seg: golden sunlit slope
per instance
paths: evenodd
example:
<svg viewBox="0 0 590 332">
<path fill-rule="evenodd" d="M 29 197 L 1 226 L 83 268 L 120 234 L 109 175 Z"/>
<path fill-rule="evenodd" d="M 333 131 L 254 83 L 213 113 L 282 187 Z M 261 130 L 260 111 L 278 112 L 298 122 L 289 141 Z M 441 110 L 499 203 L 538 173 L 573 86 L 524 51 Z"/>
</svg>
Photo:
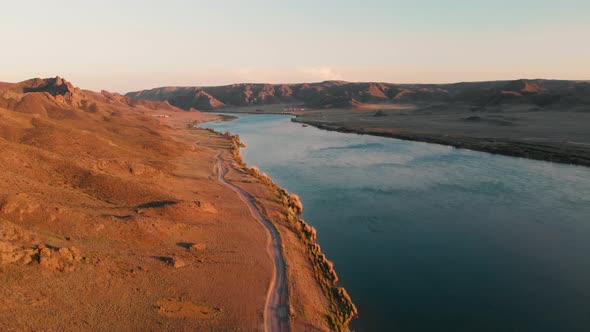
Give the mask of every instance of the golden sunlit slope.
<svg viewBox="0 0 590 332">
<path fill-rule="evenodd" d="M 3 285 L 0 290 L 0 330 L 59 330 L 63 329 L 118 330 L 184 329 L 188 326 L 195 328 L 222 329 L 240 327 L 256 328 L 260 323 L 271 266 L 264 249 L 265 231 L 249 222 L 247 210 L 236 207 L 233 200 L 218 200 L 229 194 L 211 179 L 213 153 L 169 136 L 173 129 L 160 123 L 157 118 L 163 111 L 168 116 L 188 114 L 164 102 L 133 101 L 117 94 L 82 91 L 59 77 L 0 85 L 0 279 Z M 192 117 L 199 118 L 199 112 L 191 112 Z"/>
<path fill-rule="evenodd" d="M 295 330 L 344 329 L 357 312 L 346 292 L 337 286 L 337 276 L 315 241 L 315 231 L 295 216 L 288 193 L 274 185 L 268 177 L 255 176 L 240 162 L 237 138 L 191 127 L 193 123 L 217 118 L 197 111 L 186 112 L 165 102 L 138 100 L 107 92 L 83 91 L 59 77 L 0 84 L 0 283 L 0 330 L 237 330 L 262 330 L 269 312 L 267 300 L 275 266 L 269 254 L 269 234 L 265 226 L 254 219 L 251 210 L 230 187 L 221 183 L 215 167 L 226 168 L 228 181 L 252 194 L 266 216 L 277 228 L 284 245 L 285 280 L 288 291 L 287 315 L 281 319 Z"/>
</svg>

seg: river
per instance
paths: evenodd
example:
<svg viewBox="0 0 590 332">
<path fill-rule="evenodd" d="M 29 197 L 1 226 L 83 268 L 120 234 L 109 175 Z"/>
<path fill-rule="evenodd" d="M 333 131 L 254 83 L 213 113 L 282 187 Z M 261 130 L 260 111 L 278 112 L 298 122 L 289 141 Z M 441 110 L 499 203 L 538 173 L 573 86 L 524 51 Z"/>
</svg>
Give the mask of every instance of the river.
<svg viewBox="0 0 590 332">
<path fill-rule="evenodd" d="M 300 196 L 304 205 L 303 218 L 317 229 L 319 245 L 334 264 L 343 286 L 348 290 L 360 313 L 352 327 L 359 331 L 588 331 L 590 323 L 590 168 L 495 155 L 432 144 L 378 137 L 325 131 L 291 122 L 288 115 L 240 115 L 236 121 L 207 123 L 201 126 L 238 134 L 247 146 L 242 152 L 245 162 L 266 172 L 279 185 Z"/>
</svg>

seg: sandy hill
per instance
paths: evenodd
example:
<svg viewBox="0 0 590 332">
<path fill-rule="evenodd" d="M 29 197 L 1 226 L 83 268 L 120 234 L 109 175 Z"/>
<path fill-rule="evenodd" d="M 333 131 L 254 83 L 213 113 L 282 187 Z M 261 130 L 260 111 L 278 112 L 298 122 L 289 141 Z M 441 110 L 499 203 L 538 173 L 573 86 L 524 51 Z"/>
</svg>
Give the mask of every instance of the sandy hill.
<svg viewBox="0 0 590 332">
<path fill-rule="evenodd" d="M 229 185 L 221 184 L 219 169 L 224 169 L 224 182 L 256 194 L 256 202 L 264 205 L 265 215 L 275 223 L 289 252 L 283 253 L 290 308 L 280 322 L 291 324 L 293 330 L 327 330 L 335 324 L 346 324 L 356 311 L 344 291 L 336 288 L 337 277 L 315 242 L 315 232 L 301 221 L 295 222 L 287 194 L 261 176 L 255 177 L 237 160 L 238 139 L 232 136 L 192 128 L 192 123 L 216 117 L 198 112 L 186 112 L 164 101 L 138 100 L 104 91 L 99 93 L 80 89 L 59 77 L 0 84 L 0 331 L 43 330 L 263 330 L 265 325 L 264 318 L 274 307 L 267 306 L 267 296 L 275 266 L 269 254 L 268 230 L 254 219 L 251 210 Z M 218 107 L 224 105 L 204 91 L 193 91 L 186 100 Z"/>
<path fill-rule="evenodd" d="M 154 308 L 173 307 L 184 311 L 185 316 L 206 317 L 191 324 L 211 326 L 209 317 L 216 313 L 214 309 L 189 303 L 189 309 L 185 309 L 170 285 L 182 285 L 185 281 L 201 285 L 206 281 L 188 269 L 172 275 L 165 260 L 172 253 L 182 254 L 188 250 L 177 246 L 176 242 L 189 238 L 193 226 L 178 223 L 195 216 L 214 213 L 215 209 L 206 200 L 194 194 L 196 186 L 185 188 L 182 180 L 175 173 L 180 169 L 175 159 L 192 150 L 192 146 L 171 139 L 166 134 L 170 129 L 159 123 L 157 117 L 161 112 L 187 114 L 165 102 L 138 101 L 116 94 L 85 91 L 58 77 L 0 84 L 0 278 L 3 285 L 0 289 L 0 330 L 74 330 L 152 329 L 156 326 L 177 330 L 188 323 L 175 317 L 167 317 Z M 188 294 L 192 291 L 186 286 L 182 291 Z M 184 225 L 182 239 L 179 225 Z M 209 291 L 212 286 L 199 286 Z M 197 218 L 201 223 L 208 219 Z"/>
<path fill-rule="evenodd" d="M 451 84 L 402 84 L 380 83 L 355 83 L 339 81 L 327 81 L 319 83 L 287 84 L 239 84 L 211 87 L 166 87 L 127 93 L 126 97 L 156 101 L 167 101 L 174 105 L 185 109 L 194 108 L 204 110 L 211 110 L 231 106 L 243 106 L 286 103 L 301 103 L 311 107 L 329 108 L 340 107 L 348 107 L 366 103 L 431 102 L 471 103 L 477 106 L 489 106 L 518 103 L 535 105 L 541 107 L 557 107 L 590 104 L 590 83 L 578 81 L 546 80 L 521 80 L 511 81 L 470 82 Z"/>
<path fill-rule="evenodd" d="M 0 218 L 51 227 L 46 223 L 67 215 L 69 226 L 76 224 L 80 227 L 101 214 L 113 208 L 114 203 L 134 206 L 150 201 L 171 199 L 170 194 L 150 185 L 151 179 L 165 175 L 172 167 L 167 161 L 186 148 L 181 143 L 163 139 L 161 126 L 155 117 L 155 109 L 166 109 L 171 112 L 182 112 L 166 102 L 137 101 L 120 95 L 105 92 L 99 93 L 81 90 L 62 78 L 35 79 L 13 84 L 5 83 L 0 84 L 0 148 L 2 155 L 0 162 Z"/>
</svg>

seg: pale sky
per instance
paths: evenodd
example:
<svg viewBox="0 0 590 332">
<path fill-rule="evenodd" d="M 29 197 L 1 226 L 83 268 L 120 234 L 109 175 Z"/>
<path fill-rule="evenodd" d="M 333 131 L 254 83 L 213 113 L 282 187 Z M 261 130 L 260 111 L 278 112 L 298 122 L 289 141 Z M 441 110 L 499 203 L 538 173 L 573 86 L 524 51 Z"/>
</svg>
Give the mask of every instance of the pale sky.
<svg viewBox="0 0 590 332">
<path fill-rule="evenodd" d="M 446 1 L 424 0 L 251 0 L 247 1 L 227 0 L 208 1 L 170 0 L 104 0 L 100 1 L 66 0 L 0 1 L 0 81 L 16 82 L 34 77 L 61 76 L 86 89 L 122 92 L 171 85 L 216 85 L 246 82 L 293 83 L 335 79 L 353 81 L 382 81 L 400 83 L 427 83 L 526 78 L 590 79 L 590 0 L 450 0 Z"/>
</svg>

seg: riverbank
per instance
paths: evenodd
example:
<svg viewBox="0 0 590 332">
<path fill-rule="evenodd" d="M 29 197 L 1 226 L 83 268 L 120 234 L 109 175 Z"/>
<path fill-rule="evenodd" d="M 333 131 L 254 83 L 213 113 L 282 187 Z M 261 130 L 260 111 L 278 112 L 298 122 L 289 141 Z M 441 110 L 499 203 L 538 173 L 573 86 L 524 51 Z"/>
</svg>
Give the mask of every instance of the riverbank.
<svg viewBox="0 0 590 332">
<path fill-rule="evenodd" d="M 322 252 L 321 247 L 316 243 L 317 235 L 315 229 L 300 218 L 303 208 L 298 196 L 290 193 L 276 184 L 272 179 L 256 167 L 249 168 L 243 162 L 239 149 L 243 146 L 238 136 L 232 136 L 234 156 L 234 160 L 250 175 L 257 179 L 276 195 L 278 202 L 282 207 L 281 215 L 272 220 L 281 222 L 279 228 L 285 228 L 281 234 L 288 236 L 295 234 L 304 246 L 307 257 L 311 261 L 316 278 L 330 304 L 329 311 L 326 315 L 331 330 L 341 331 L 347 330 L 350 322 L 359 313 L 345 289 L 338 286 L 338 277 L 332 264 Z M 268 217 L 269 206 L 263 201 L 257 201 L 259 207 Z M 293 278 L 298 278 L 295 269 L 286 272 Z M 289 288 L 293 289 L 293 282 Z M 300 292 L 305 290 L 294 290 Z"/>
<path fill-rule="evenodd" d="M 310 116 L 306 114 L 294 117 L 292 121 L 309 125 L 325 130 L 366 135 L 370 135 L 453 146 L 453 147 L 509 156 L 576 165 L 590 166 L 590 145 L 583 130 L 577 129 L 585 136 L 570 138 L 565 134 L 560 136 L 558 132 L 563 131 L 567 132 L 567 128 L 554 129 L 548 128 L 543 131 L 536 131 L 512 129 L 517 134 L 511 133 L 505 136 L 506 127 L 513 128 L 510 122 L 504 122 L 494 119 L 493 125 L 481 124 L 483 120 L 477 116 L 462 118 L 463 123 L 455 121 L 452 126 L 444 127 L 444 122 L 437 123 L 438 118 L 427 118 L 408 124 L 404 123 L 410 117 L 406 114 L 398 115 L 373 116 L 373 112 L 363 117 L 342 119 L 336 115 L 333 119 L 326 111 Z M 502 126 L 498 130 L 499 134 L 494 131 L 498 123 Z M 546 134 L 551 134 L 551 139 L 543 138 Z M 586 114 L 578 113 L 586 117 Z"/>
<path fill-rule="evenodd" d="M 230 157 L 224 154 L 220 159 L 226 172 L 224 178 L 234 186 L 251 196 L 261 214 L 275 226 L 282 243 L 287 283 L 289 324 L 292 330 L 314 328 L 324 330 L 346 331 L 350 322 L 357 314 L 357 309 L 344 289 L 337 286 L 338 278 L 332 264 L 327 259 L 316 242 L 315 230 L 299 217 L 303 208 L 297 198 L 275 184 L 269 177 L 262 173 L 255 167 L 249 168 L 242 160 L 240 149 L 243 145 L 239 138 L 228 133 L 222 134 L 211 130 L 199 129 L 176 123 L 175 128 L 188 131 L 184 135 L 190 135 L 193 131 L 209 133 L 226 141 L 231 152 Z M 209 146 L 210 140 L 197 141 L 195 145 L 222 152 L 219 147 Z M 276 312 L 281 316 L 287 313 Z M 194 123 L 189 120 L 183 123 Z M 183 121 L 177 117 L 175 121 Z"/>
</svg>

